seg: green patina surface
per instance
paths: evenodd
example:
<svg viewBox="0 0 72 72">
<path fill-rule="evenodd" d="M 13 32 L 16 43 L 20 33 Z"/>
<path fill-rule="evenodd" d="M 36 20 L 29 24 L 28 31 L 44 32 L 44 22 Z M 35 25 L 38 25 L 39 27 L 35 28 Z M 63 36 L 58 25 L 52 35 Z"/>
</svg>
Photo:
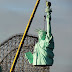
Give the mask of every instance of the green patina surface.
<svg viewBox="0 0 72 72">
<path fill-rule="evenodd" d="M 26 54 L 25 52 L 25 58 L 28 59 L 29 63 L 33 63 L 33 56 L 31 52 L 27 52 Z"/>
<path fill-rule="evenodd" d="M 34 65 L 52 65 L 54 61 L 53 59 L 54 55 L 53 51 L 54 47 L 54 43 L 53 36 L 51 32 L 51 15 L 52 9 L 50 7 L 50 3 L 48 2 L 46 2 L 46 5 L 47 7 L 45 11 L 47 13 L 46 17 L 47 25 L 47 31 L 41 30 L 38 31 L 38 35 L 39 37 L 38 41 L 35 45 L 34 51 L 33 54 L 30 52 L 25 53 L 25 58 L 28 59 L 29 63 L 32 63 Z"/>
</svg>

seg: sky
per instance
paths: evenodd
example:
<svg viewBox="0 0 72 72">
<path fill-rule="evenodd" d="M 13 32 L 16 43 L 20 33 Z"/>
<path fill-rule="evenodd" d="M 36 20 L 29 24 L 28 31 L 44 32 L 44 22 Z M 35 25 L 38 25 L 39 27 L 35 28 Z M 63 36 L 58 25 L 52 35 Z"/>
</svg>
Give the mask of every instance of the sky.
<svg viewBox="0 0 72 72">
<path fill-rule="evenodd" d="M 54 53 L 55 55 L 54 59 L 54 63 L 52 67 L 50 67 L 50 72 L 72 72 L 72 47 L 71 49 L 72 45 L 71 47 L 72 43 L 72 37 L 71 39 L 72 35 L 72 0 L 48 0 L 51 1 L 52 5 L 51 7 L 53 12 L 52 13 L 52 19 L 51 23 L 52 29 L 52 33 L 54 37 L 55 45 Z M 36 0 L 0 0 L 0 43 L 4 42 L 7 39 L 11 36 L 19 33 L 23 33 L 24 32 L 29 19 L 33 9 L 36 2 Z M 45 10 L 45 0 L 41 0 L 41 1 L 37 10 L 34 18 L 30 28 L 28 34 L 36 35 L 37 37 L 37 32 L 36 34 L 35 30 L 41 28 L 39 29 L 43 29 L 44 27 L 44 19 L 43 17 L 45 13 L 46 15 Z M 46 24 L 45 26 L 45 31 L 46 29 Z"/>
</svg>

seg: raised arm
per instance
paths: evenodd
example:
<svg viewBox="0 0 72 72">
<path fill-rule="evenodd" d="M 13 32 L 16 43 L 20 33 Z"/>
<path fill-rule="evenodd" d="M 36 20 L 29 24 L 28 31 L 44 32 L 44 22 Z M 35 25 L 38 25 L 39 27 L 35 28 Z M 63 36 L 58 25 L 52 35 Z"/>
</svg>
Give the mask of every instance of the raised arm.
<svg viewBox="0 0 72 72">
<path fill-rule="evenodd" d="M 47 7 L 45 11 L 47 13 L 46 17 L 47 25 L 47 34 L 49 38 L 51 35 L 51 15 L 52 9 L 50 8 L 51 4 L 50 2 L 46 1 L 46 7 Z"/>
</svg>

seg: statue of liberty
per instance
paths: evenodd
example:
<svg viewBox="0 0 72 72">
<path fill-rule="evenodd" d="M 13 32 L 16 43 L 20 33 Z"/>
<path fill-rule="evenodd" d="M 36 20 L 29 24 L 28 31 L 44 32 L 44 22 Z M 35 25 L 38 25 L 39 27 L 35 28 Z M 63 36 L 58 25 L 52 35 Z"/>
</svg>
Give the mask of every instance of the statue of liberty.
<svg viewBox="0 0 72 72">
<path fill-rule="evenodd" d="M 41 30 L 42 29 L 38 30 L 38 41 L 35 45 L 33 54 L 30 52 L 25 53 L 25 58 L 28 59 L 29 63 L 32 63 L 34 65 L 45 65 L 52 66 L 52 65 L 54 61 L 53 59 L 54 55 L 53 51 L 54 47 L 54 43 L 53 36 L 51 32 L 51 15 L 52 9 L 50 8 L 51 4 L 50 2 L 46 1 L 46 7 L 45 12 L 47 13 L 46 17 L 47 25 L 47 31 Z"/>
</svg>

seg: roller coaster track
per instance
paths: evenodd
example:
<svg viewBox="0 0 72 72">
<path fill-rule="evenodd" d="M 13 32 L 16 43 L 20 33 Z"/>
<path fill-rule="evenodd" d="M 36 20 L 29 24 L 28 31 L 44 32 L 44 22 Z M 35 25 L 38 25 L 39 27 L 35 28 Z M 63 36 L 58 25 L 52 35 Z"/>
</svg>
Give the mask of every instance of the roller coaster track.
<svg viewBox="0 0 72 72">
<path fill-rule="evenodd" d="M 19 33 L 21 34 L 17 34 L 9 38 L 2 43 L 0 45 L 0 64 L 2 68 L 2 72 L 9 72 L 10 69 L 13 61 L 14 59 L 14 57 L 17 51 L 19 43 L 20 43 L 23 33 Z M 19 59 L 17 60 L 17 64 L 16 64 L 14 72 L 43 72 L 41 71 L 45 72 L 43 71 L 48 72 L 49 72 L 49 67 L 48 66 L 46 67 L 37 67 L 30 64 L 28 62 L 24 57 L 24 53 L 30 51 L 33 53 L 34 46 L 38 40 L 39 39 L 35 36 L 29 35 L 27 35 L 23 45 L 23 47 L 20 53 Z"/>
</svg>

